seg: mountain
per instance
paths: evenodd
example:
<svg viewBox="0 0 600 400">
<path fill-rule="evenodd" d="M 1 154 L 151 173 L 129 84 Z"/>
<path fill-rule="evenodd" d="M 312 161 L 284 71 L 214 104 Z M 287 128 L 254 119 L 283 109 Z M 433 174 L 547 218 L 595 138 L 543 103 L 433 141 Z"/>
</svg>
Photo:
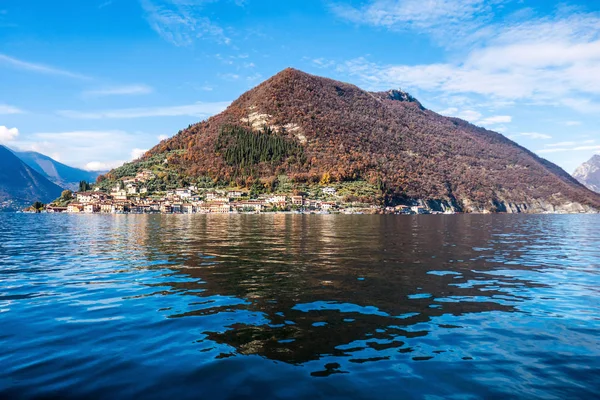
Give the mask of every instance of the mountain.
<svg viewBox="0 0 600 400">
<path fill-rule="evenodd" d="M 451 209 L 468 212 L 592 212 L 600 209 L 600 196 L 588 190 L 559 167 L 539 157 L 500 134 L 473 125 L 460 119 L 445 117 L 424 108 L 420 102 L 404 91 L 368 92 L 350 84 L 315 76 L 293 69 L 286 69 L 238 98 L 222 113 L 181 131 L 171 139 L 163 141 L 138 160 L 108 174 L 108 179 L 115 179 L 152 166 L 169 165 L 168 170 L 162 169 L 162 175 L 167 182 L 201 181 L 222 182 L 252 187 L 258 184 L 274 187 L 281 176 L 295 185 L 336 182 L 365 182 L 378 190 L 387 204 L 426 204 L 435 209 Z"/>
<path fill-rule="evenodd" d="M 591 190 L 600 193 L 600 155 L 594 155 L 590 160 L 584 163 L 575 170 L 573 177 Z"/>
<path fill-rule="evenodd" d="M 31 168 L 21 160 L 11 151 L 7 148 L 0 145 L 0 210 L 18 210 L 30 205 L 36 201 L 40 201 L 46 203 L 55 199 L 61 195 L 62 188 L 51 182 L 43 176 Z"/>
<path fill-rule="evenodd" d="M 79 181 L 95 182 L 100 173 L 98 172 L 87 171 L 80 169 L 71 167 L 61 163 L 45 155 L 35 152 L 14 152 L 17 156 L 29 166 L 55 184 L 66 189 L 77 190 L 79 186 Z"/>
</svg>

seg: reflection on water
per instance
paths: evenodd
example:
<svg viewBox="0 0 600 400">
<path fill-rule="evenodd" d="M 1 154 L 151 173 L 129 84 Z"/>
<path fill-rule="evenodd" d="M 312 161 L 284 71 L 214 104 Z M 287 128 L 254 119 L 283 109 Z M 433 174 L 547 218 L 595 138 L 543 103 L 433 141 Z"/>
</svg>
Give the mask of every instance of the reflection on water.
<svg viewBox="0 0 600 400">
<path fill-rule="evenodd" d="M 600 218 L 593 216 L 316 216 L 305 215 L 81 216 L 0 214 L 0 366 L 0 396 L 18 398 L 45 396 L 71 397 L 218 398 L 495 398 L 593 398 L 600 389 L 600 245 Z"/>
</svg>

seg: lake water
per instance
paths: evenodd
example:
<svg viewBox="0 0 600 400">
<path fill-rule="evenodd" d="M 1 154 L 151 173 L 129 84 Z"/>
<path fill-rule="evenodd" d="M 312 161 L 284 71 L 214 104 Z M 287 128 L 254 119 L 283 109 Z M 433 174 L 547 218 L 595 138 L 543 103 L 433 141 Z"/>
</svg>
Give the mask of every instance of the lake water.
<svg viewBox="0 0 600 400">
<path fill-rule="evenodd" d="M 593 399 L 600 393 L 600 216 L 574 215 L 329 216 L 325 215 L 54 215 L 0 214 L 0 398 L 36 398 L 309 399 L 507 399 Z"/>
</svg>

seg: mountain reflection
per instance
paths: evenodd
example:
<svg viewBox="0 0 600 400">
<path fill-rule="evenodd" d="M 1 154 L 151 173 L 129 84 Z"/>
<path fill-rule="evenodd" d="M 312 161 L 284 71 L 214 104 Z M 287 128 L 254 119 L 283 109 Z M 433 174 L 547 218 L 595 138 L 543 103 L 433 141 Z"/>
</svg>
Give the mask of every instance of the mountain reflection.
<svg viewBox="0 0 600 400">
<path fill-rule="evenodd" d="M 494 219 L 477 216 L 430 216 L 393 218 L 373 216 L 307 216 L 274 214 L 257 216 L 250 215 L 168 216 L 143 217 L 135 224 L 127 223 L 130 250 L 137 248 L 146 251 L 145 260 L 169 260 L 150 267 L 174 271 L 171 279 L 165 278 L 160 285 L 162 294 L 178 293 L 190 296 L 189 308 L 182 312 L 171 312 L 169 318 L 187 318 L 231 314 L 221 325 L 197 326 L 203 338 L 230 346 L 239 354 L 256 354 L 273 360 L 300 364 L 326 356 L 350 357 L 349 361 L 359 363 L 384 359 L 388 351 L 413 352 L 405 339 L 428 336 L 432 319 L 447 314 L 458 315 L 496 311 L 515 312 L 521 300 L 518 288 L 538 285 L 526 280 L 489 273 L 501 267 L 506 270 L 505 259 L 518 259 L 521 248 L 538 240 L 535 235 L 523 236 L 505 219 L 495 227 Z M 317 376 L 340 372 L 339 366 L 328 365 L 324 371 L 314 372 Z M 377 357 L 357 357 L 366 349 L 376 350 Z M 434 328 L 452 330 L 454 326 L 437 324 Z M 415 360 L 431 358 L 415 356 Z"/>
</svg>

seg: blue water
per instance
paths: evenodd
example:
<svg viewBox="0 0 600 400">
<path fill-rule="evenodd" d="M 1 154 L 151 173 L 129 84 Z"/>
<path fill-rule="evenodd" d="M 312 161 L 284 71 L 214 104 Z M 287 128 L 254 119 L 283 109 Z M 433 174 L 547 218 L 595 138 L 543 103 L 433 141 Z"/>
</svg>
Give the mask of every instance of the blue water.
<svg viewBox="0 0 600 400">
<path fill-rule="evenodd" d="M 325 215 L 52 215 L 0 214 L 0 398 L 20 398 L 327 399 L 509 399 L 593 399 L 600 394 L 600 216 L 576 215 L 329 216 Z"/>
</svg>

